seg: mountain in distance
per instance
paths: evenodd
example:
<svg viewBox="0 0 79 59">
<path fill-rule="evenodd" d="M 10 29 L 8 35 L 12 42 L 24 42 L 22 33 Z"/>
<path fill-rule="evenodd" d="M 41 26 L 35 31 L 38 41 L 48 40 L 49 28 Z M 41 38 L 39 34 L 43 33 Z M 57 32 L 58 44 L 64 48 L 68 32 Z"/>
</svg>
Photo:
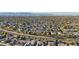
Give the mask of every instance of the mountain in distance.
<svg viewBox="0 0 79 59">
<path fill-rule="evenodd" d="M 0 12 L 0 16 L 79 16 L 79 12 Z"/>
</svg>

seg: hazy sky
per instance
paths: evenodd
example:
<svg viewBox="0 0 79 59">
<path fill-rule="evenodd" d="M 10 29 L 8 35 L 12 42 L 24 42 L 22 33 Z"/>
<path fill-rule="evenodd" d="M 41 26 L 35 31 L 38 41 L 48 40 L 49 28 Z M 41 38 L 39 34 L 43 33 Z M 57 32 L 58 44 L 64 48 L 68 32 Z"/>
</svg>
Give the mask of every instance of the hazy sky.
<svg viewBox="0 0 79 59">
<path fill-rule="evenodd" d="M 32 15 L 37 16 L 43 15 L 42 16 L 44 15 L 51 16 L 79 16 L 79 12 L 0 12 L 0 16 L 31 16 L 29 15 L 34 16 Z"/>
</svg>

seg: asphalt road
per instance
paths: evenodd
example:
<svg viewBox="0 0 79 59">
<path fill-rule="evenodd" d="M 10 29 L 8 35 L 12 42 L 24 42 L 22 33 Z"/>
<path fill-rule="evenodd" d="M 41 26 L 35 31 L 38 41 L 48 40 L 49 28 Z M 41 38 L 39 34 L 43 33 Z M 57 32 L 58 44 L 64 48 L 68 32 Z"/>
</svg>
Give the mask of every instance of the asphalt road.
<svg viewBox="0 0 79 59">
<path fill-rule="evenodd" d="M 5 32 L 14 34 L 19 35 L 30 36 L 31 37 L 42 38 L 52 39 L 52 37 L 43 36 L 39 36 L 27 34 L 20 33 L 12 31 L 7 30 L 0 28 L 0 31 L 4 31 Z"/>
</svg>

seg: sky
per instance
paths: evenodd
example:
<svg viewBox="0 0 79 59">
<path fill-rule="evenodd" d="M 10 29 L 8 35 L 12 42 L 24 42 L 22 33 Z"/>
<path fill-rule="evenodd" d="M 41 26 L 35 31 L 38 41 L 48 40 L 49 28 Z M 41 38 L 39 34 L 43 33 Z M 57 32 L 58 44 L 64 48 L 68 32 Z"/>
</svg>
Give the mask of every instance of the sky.
<svg viewBox="0 0 79 59">
<path fill-rule="evenodd" d="M 0 12 L 0 16 L 79 16 L 79 12 Z"/>
</svg>

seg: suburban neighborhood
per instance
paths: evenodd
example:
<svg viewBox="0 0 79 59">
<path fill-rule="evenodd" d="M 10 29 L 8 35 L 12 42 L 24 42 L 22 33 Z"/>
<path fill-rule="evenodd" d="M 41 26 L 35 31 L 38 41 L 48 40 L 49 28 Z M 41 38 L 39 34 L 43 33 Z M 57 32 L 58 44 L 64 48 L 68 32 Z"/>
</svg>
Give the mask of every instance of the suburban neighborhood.
<svg viewBox="0 0 79 59">
<path fill-rule="evenodd" d="M 3 46 L 79 46 L 79 16 L 0 16 L 0 45 Z"/>
</svg>

